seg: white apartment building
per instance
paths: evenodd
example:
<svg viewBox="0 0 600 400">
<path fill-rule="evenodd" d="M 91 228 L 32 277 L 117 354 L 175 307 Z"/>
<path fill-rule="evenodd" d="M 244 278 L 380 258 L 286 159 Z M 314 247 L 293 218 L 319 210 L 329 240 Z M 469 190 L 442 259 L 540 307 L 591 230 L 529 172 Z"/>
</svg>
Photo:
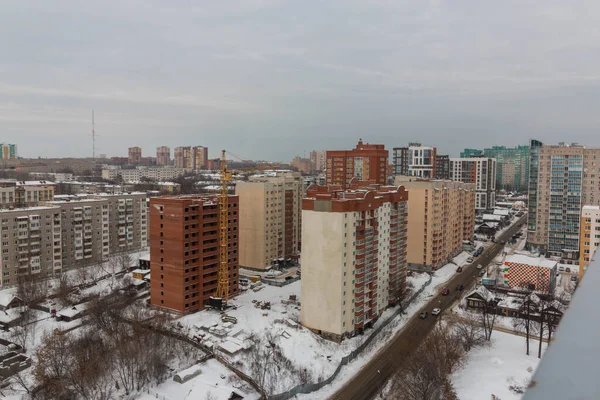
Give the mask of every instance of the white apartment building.
<svg viewBox="0 0 600 400">
<path fill-rule="evenodd" d="M 247 182 L 238 182 L 235 187 L 235 194 L 239 196 L 240 209 L 239 213 L 239 265 L 246 268 L 264 270 L 281 261 L 298 258 L 298 246 L 300 239 L 300 228 L 301 208 L 303 193 L 303 180 L 300 173 L 292 172 L 276 172 L 268 175 L 259 175 L 251 176 Z"/>
<path fill-rule="evenodd" d="M 471 158 L 450 158 L 450 180 L 475 184 L 476 196 L 476 210 L 480 212 L 493 209 L 495 206 L 496 184 L 496 159 L 481 157 L 475 157 Z"/>
<path fill-rule="evenodd" d="M 0 211 L 1 238 L 0 247 L 1 256 L 0 261 L 0 268 L 2 272 L 0 286 L 12 285 L 16 284 L 19 275 L 37 274 L 52 275 L 62 270 L 61 247 L 61 217 L 60 208 L 56 206 L 41 206 L 11 210 L 5 209 Z"/>
<path fill-rule="evenodd" d="M 108 201 L 109 219 L 109 249 L 110 253 L 116 253 L 130 251 L 134 251 L 147 246 L 148 240 L 148 214 L 147 197 L 146 193 L 138 192 L 118 194 L 100 194 L 88 196 L 94 199 L 104 199 Z"/>
<path fill-rule="evenodd" d="M 143 178 L 159 181 L 169 181 L 185 174 L 189 169 L 173 167 L 174 166 L 152 167 L 138 166 L 136 169 L 129 169 L 107 168 L 102 170 L 102 179 L 115 180 L 120 177 L 124 182 L 135 182 L 139 181 Z"/>
<path fill-rule="evenodd" d="M 302 223 L 302 300 L 301 321 L 304 326 L 325 336 L 337 340 L 361 331 L 370 326 L 388 306 L 396 304 L 399 292 L 405 284 L 406 264 L 407 194 L 404 188 L 375 186 L 365 187 L 358 184 L 345 191 L 330 192 L 327 187 L 312 185 L 307 192 L 307 197 L 303 200 Z"/>
</svg>

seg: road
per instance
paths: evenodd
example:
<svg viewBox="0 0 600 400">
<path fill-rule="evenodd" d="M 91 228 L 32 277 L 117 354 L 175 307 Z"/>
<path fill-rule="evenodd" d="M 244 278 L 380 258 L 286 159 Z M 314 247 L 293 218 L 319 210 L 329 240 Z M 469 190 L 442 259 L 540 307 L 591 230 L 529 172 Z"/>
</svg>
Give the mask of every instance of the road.
<svg viewBox="0 0 600 400">
<path fill-rule="evenodd" d="M 488 247 L 471 265 L 464 267 L 462 273 L 458 273 L 445 285 L 451 289 L 451 295 L 443 296 L 438 293 L 424 306 L 414 316 L 393 338 L 390 342 L 383 347 L 361 370 L 329 399 L 336 400 L 369 400 L 375 397 L 403 359 L 410 355 L 433 328 L 437 320 L 437 317 L 430 316 L 423 320 L 419 319 L 418 314 L 424 311 L 431 313 L 432 309 L 437 307 L 443 310 L 450 306 L 455 300 L 454 292 L 457 285 L 462 284 L 466 289 L 476 283 L 477 275 L 476 264 L 486 265 L 491 262 L 498 253 L 502 251 L 504 245 L 499 242 L 507 240 L 518 231 L 527 218 L 525 214 L 519 221 L 504 232 L 492 246 Z"/>
</svg>

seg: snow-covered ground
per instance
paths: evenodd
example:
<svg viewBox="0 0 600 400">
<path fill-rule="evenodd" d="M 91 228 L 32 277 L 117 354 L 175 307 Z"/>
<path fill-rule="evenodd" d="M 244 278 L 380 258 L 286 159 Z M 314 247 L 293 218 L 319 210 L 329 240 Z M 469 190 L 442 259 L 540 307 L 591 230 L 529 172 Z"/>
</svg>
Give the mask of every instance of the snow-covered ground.
<svg viewBox="0 0 600 400">
<path fill-rule="evenodd" d="M 210 359 L 197 366 L 200 370 L 200 374 L 188 381 L 180 384 L 171 379 L 155 388 L 145 389 L 146 393 L 137 398 L 139 400 L 202 400 L 206 399 L 219 400 L 229 400 L 233 391 L 240 395 L 245 399 L 252 400 L 260 398 L 258 393 L 215 359 Z M 196 369 L 195 367 L 187 370 Z"/>
<path fill-rule="evenodd" d="M 530 340 L 530 356 L 525 355 L 525 338 L 502 332 L 494 331 L 492 335 L 492 346 L 476 348 L 468 353 L 465 366 L 451 377 L 458 397 L 462 400 L 473 400 L 490 399 L 492 394 L 503 400 L 518 400 L 523 396 L 510 388 L 513 387 L 525 390 L 539 362 L 537 355 L 539 341 Z M 547 346 L 544 342 L 542 345 L 544 350 Z"/>
</svg>

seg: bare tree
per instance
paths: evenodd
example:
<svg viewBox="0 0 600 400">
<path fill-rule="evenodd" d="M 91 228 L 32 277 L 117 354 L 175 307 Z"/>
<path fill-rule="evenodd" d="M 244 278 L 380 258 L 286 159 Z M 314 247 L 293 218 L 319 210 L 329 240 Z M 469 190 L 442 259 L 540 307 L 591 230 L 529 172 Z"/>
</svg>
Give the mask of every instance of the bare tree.
<svg viewBox="0 0 600 400">
<path fill-rule="evenodd" d="M 525 333 L 526 347 L 526 355 L 529 355 L 530 351 L 530 339 L 534 329 L 533 325 L 532 316 L 537 310 L 536 300 L 530 295 L 524 299 L 523 303 L 519 309 L 518 316 L 513 319 L 513 326 L 517 331 L 521 331 Z M 537 299 L 537 296 L 534 298 Z"/>
<path fill-rule="evenodd" d="M 482 324 L 484 329 L 485 339 L 490 342 L 496 320 L 498 315 L 497 312 L 497 305 L 495 300 L 491 300 L 483 303 L 483 307 L 481 307 L 481 316 Z"/>
<path fill-rule="evenodd" d="M 11 337 L 15 343 L 22 347 L 23 349 L 27 349 L 29 342 L 35 335 L 36 325 L 36 321 L 33 320 L 33 316 L 31 311 L 29 308 L 25 307 L 23 311 L 21 311 L 21 316 L 18 324 L 14 326 L 12 330 Z"/>
<path fill-rule="evenodd" d="M 73 304 L 73 294 L 75 287 L 73 283 L 69 277 L 66 273 L 62 273 L 59 277 L 58 285 L 55 290 L 53 294 L 57 300 L 63 307 L 68 306 Z"/>
<path fill-rule="evenodd" d="M 469 351 L 473 348 L 483 345 L 486 341 L 486 338 L 484 330 L 480 320 L 474 318 L 468 313 L 468 317 L 451 319 L 450 321 L 454 330 L 456 339 L 462 344 L 464 351 Z"/>
<path fill-rule="evenodd" d="M 17 279 L 17 292 L 16 296 L 28 307 L 34 306 L 44 300 L 48 295 L 48 281 L 43 278 L 38 274 L 32 275 L 19 275 Z"/>
</svg>

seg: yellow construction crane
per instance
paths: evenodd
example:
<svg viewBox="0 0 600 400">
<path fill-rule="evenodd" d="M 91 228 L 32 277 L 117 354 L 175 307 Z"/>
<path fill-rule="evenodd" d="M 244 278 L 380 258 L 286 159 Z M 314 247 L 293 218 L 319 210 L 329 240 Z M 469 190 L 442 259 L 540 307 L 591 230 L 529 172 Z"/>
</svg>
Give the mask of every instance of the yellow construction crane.
<svg viewBox="0 0 600 400">
<path fill-rule="evenodd" d="M 229 183 L 231 179 L 231 173 L 227 170 L 226 155 L 226 151 L 222 150 L 221 168 L 220 187 L 221 185 L 220 196 L 220 217 L 219 221 L 220 237 L 220 265 L 218 279 L 218 284 L 216 296 L 223 300 L 223 306 L 227 303 L 229 295 L 228 240 L 228 226 L 229 212 L 228 208 L 229 188 Z"/>
</svg>

